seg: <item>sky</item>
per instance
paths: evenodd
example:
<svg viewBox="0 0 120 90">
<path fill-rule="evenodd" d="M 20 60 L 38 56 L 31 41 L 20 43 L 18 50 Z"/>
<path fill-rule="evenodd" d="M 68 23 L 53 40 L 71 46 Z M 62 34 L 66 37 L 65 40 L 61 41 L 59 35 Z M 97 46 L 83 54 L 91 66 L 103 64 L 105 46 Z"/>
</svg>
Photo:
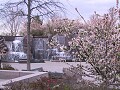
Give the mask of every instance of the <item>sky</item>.
<svg viewBox="0 0 120 90">
<path fill-rule="evenodd" d="M 80 18 L 78 14 L 75 10 L 76 7 L 80 13 L 85 19 L 89 19 L 89 18 L 93 13 L 94 15 L 94 11 L 95 11 L 99 14 L 102 14 L 107 13 L 108 10 L 112 7 L 116 7 L 116 0 L 60 0 L 62 3 L 63 1 L 63 3 L 67 9 L 66 12 L 67 13 L 66 16 L 72 19 Z"/>
<path fill-rule="evenodd" d="M 108 10 L 112 7 L 116 7 L 116 0 L 58 0 L 63 3 L 64 7 L 66 8 L 64 16 L 67 18 L 72 19 L 80 19 L 80 16 L 79 15 L 75 10 L 76 7 L 80 13 L 85 19 L 86 20 L 87 20 L 91 17 L 90 16 L 94 14 L 94 10 L 95 11 L 99 14 L 103 14 L 108 12 Z M 9 0 L 0 0 L 0 4 L 3 3 L 4 3 Z M 18 0 L 14 0 L 12 1 L 16 1 Z M 1 26 L 0 29 L 2 29 Z"/>
<path fill-rule="evenodd" d="M 84 16 L 85 19 L 89 19 L 89 18 L 94 12 L 95 11 L 99 14 L 107 13 L 108 9 L 112 7 L 115 7 L 116 5 L 116 0 L 58 0 L 63 3 L 64 7 L 66 8 L 65 13 L 66 11 L 65 16 L 71 19 L 75 19 L 80 17 L 79 16 L 77 12 L 76 13 L 75 8 L 77 8 L 81 15 Z M 9 1 L 7 0 L 0 0 L 0 3 L 2 3 L 6 1 Z M 16 1 L 18 0 L 14 0 Z"/>
</svg>

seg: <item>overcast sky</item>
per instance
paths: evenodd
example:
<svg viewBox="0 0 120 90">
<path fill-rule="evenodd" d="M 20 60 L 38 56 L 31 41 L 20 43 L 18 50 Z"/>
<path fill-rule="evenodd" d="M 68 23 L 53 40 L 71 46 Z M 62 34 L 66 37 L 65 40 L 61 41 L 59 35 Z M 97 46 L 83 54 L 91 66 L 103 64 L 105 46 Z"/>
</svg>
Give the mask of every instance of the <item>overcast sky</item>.
<svg viewBox="0 0 120 90">
<path fill-rule="evenodd" d="M 67 17 L 74 19 L 74 18 L 78 18 L 79 16 L 77 12 L 76 13 L 75 8 L 79 9 L 78 10 L 81 14 L 83 16 L 87 19 L 89 19 L 89 18 L 94 12 L 95 11 L 100 14 L 107 13 L 108 9 L 112 7 L 116 7 L 116 0 L 59 0 L 64 3 L 66 8 L 67 8 L 67 15 L 66 13 Z"/>
<path fill-rule="evenodd" d="M 58 0 L 63 3 L 66 9 L 66 12 L 65 17 L 69 18 L 70 19 L 76 19 L 80 18 L 78 14 L 75 10 L 75 8 L 77 8 L 81 15 L 87 20 L 88 20 L 91 15 L 95 13 L 94 12 L 95 10 L 98 14 L 102 14 L 107 13 L 108 9 L 112 7 L 116 7 L 116 0 Z M 11 0 L 0 0 L 0 4 L 3 3 L 7 2 L 8 1 L 13 1 Z M 0 24 L 0 30 L 4 30 L 1 26 Z M 12 0 L 15 1 L 20 1 L 18 0 Z M 0 23 L 1 25 L 1 21 Z"/>
<path fill-rule="evenodd" d="M 106 13 L 107 12 L 109 8 L 117 6 L 116 5 L 116 0 L 58 0 L 63 3 L 66 9 L 66 15 L 65 13 L 66 17 L 73 19 L 79 18 L 79 16 L 77 12 L 76 13 L 75 8 L 77 8 L 81 14 L 83 16 L 87 19 L 89 19 L 89 18 L 94 12 L 95 11 L 100 14 Z M 7 0 L 0 0 L 0 3 L 2 3 L 6 1 L 9 1 Z M 14 0 L 16 1 L 18 0 Z"/>
</svg>

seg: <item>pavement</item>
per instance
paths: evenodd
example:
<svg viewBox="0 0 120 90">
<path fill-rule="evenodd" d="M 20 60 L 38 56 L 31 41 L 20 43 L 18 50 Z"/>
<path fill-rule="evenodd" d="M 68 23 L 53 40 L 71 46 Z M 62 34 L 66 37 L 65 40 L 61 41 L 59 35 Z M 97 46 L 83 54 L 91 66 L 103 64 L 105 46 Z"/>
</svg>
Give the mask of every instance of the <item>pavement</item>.
<svg viewBox="0 0 120 90">
<path fill-rule="evenodd" d="M 49 72 L 63 73 L 63 72 L 63 68 L 69 68 L 71 66 L 77 66 L 79 64 L 80 66 L 80 64 L 85 67 L 84 68 L 83 72 L 87 75 L 90 75 L 88 76 L 82 76 L 83 79 L 86 80 L 93 82 L 97 83 L 95 82 L 99 83 L 100 82 L 95 79 L 97 77 L 95 75 L 91 75 L 91 72 L 89 72 L 88 73 L 87 68 L 91 67 L 91 65 L 85 62 L 57 62 L 45 61 L 45 63 L 31 63 L 31 69 L 37 69 L 38 67 L 38 69 L 42 67 L 44 71 L 49 71 L 47 72 L 51 71 Z M 27 64 L 25 63 L 9 63 L 11 66 L 20 71 L 22 70 L 26 70 L 27 66 Z M 69 74 L 72 72 L 68 70 L 67 73 L 68 71 L 68 75 Z M 65 70 L 66 70 L 68 69 L 64 69 Z M 79 77 L 79 74 L 78 75 Z"/>
<path fill-rule="evenodd" d="M 0 82 L 2 82 L 8 79 L 0 79 Z"/>
<path fill-rule="evenodd" d="M 41 68 L 42 67 L 44 71 L 56 72 L 61 73 L 63 72 L 63 68 L 68 68 L 72 65 L 73 66 L 78 66 L 76 65 L 81 63 L 79 62 L 57 62 L 45 61 L 45 63 L 31 63 L 31 69 Z M 10 65 L 16 69 L 21 71 L 22 70 L 26 70 L 27 68 L 27 64 L 25 63 L 9 63 Z M 84 63 L 86 62 L 81 62 Z"/>
</svg>

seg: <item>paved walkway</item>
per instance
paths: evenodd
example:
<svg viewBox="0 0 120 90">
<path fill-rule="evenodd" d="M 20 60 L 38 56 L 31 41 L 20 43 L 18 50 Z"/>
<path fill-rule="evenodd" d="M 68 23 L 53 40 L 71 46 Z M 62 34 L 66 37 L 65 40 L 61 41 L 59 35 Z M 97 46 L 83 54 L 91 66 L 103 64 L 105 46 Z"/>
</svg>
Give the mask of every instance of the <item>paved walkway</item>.
<svg viewBox="0 0 120 90">
<path fill-rule="evenodd" d="M 2 82 L 8 79 L 0 79 L 0 82 Z"/>
<path fill-rule="evenodd" d="M 31 63 L 31 69 L 39 68 L 42 67 L 44 71 L 58 72 L 62 73 L 63 72 L 63 68 L 69 68 L 70 66 L 71 65 L 76 66 L 76 65 L 81 63 L 79 62 L 53 62 L 47 61 L 44 63 Z M 18 70 L 26 70 L 27 66 L 26 63 L 10 63 L 11 66 Z M 81 62 L 84 63 L 86 62 Z"/>
</svg>

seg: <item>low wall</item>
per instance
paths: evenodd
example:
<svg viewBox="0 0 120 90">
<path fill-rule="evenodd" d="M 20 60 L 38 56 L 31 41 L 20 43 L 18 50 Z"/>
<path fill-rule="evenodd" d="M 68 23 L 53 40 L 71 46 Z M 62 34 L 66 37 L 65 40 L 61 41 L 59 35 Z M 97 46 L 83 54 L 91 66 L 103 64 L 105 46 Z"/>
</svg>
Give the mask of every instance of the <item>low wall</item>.
<svg viewBox="0 0 120 90">
<path fill-rule="evenodd" d="M 47 72 L 33 72 L 33 71 L 29 71 L 27 72 L 27 71 L 22 71 L 22 72 L 20 72 L 21 73 L 21 76 L 16 78 L 12 78 L 13 79 L 5 80 L 6 81 L 0 82 L 0 89 L 5 87 L 5 86 L 8 86 L 12 84 L 15 84 L 19 82 L 23 82 L 23 83 L 29 83 L 29 82 L 32 82 L 37 80 L 40 79 L 40 77 L 48 77 L 48 73 Z M 14 75 L 16 73 L 13 71 L 14 74 L 11 74 L 11 75 Z M 17 72 L 16 77 L 18 75 L 18 72 Z M 28 75 L 25 75 L 26 73 L 28 73 Z M 0 76 L 3 76 L 0 74 Z M 12 73 L 12 71 L 10 73 Z M 6 79 L 6 78 L 4 78 L 4 79 Z M 3 73 L 3 72 L 0 72 Z M 9 77 L 9 75 L 8 76 Z M 5 76 L 5 77 L 7 77 Z M 8 73 L 8 72 L 7 72 Z M 2 78 L 3 79 L 3 78 Z"/>
<path fill-rule="evenodd" d="M 23 76 L 27 75 L 32 74 L 32 72 L 26 71 L 20 71 L 6 70 L 0 70 L 0 79 L 11 79 Z"/>
</svg>

